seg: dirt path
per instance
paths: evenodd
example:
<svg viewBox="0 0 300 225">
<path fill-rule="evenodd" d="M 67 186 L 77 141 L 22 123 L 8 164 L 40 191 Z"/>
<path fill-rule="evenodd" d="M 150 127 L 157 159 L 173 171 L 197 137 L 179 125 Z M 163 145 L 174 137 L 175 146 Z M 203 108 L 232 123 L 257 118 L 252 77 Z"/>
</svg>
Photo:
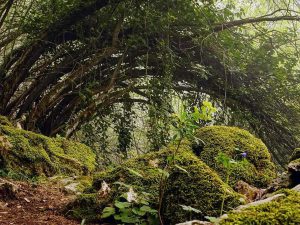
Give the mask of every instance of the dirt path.
<svg viewBox="0 0 300 225">
<path fill-rule="evenodd" d="M 67 195 L 62 192 L 58 186 L 42 185 L 36 185 L 23 182 L 7 181 L 12 183 L 17 189 L 16 194 L 16 198 L 9 200 L 0 199 L 0 225 L 37 225 L 41 224 L 54 225 L 74 225 L 81 224 L 77 221 L 75 221 L 65 218 L 61 213 L 62 208 L 76 196 L 72 195 Z"/>
</svg>

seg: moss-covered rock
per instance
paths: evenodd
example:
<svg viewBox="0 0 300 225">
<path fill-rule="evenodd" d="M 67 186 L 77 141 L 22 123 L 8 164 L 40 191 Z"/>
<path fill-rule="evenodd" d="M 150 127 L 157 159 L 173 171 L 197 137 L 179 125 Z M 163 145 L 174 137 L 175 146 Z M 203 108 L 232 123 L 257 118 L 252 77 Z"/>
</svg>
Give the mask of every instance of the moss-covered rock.
<svg viewBox="0 0 300 225">
<path fill-rule="evenodd" d="M 297 160 L 295 159 L 300 159 L 300 148 L 296 148 L 293 152 L 292 157 L 291 155 L 290 161 Z"/>
<path fill-rule="evenodd" d="M 70 141 L 63 138 L 51 138 L 25 130 L 15 128 L 9 123 L 0 123 L 0 169 L 8 173 L 21 174 L 30 177 L 42 175 L 51 176 L 55 174 L 87 174 L 95 169 L 95 156 L 90 148 L 80 143 Z"/>
<path fill-rule="evenodd" d="M 234 186 L 239 179 L 257 187 L 265 187 L 275 178 L 275 167 L 273 162 L 271 162 L 271 157 L 265 144 L 259 139 L 255 137 L 247 131 L 235 127 L 219 126 L 210 126 L 199 129 L 196 135 L 199 138 L 203 141 L 203 146 L 198 147 L 197 151 L 199 158 L 212 168 L 216 170 L 224 181 L 226 174 L 222 166 L 216 162 L 215 158 L 220 151 L 225 153 L 234 159 L 238 160 L 242 157 L 241 153 L 244 152 L 248 155 L 246 157 L 247 161 L 243 166 L 237 166 L 233 171 L 231 175 L 230 182 L 231 186 Z"/>
<path fill-rule="evenodd" d="M 300 193 L 295 191 L 289 190 L 283 190 L 279 192 L 286 194 L 285 196 L 264 204 L 247 208 L 239 212 L 232 212 L 228 214 L 228 218 L 221 221 L 219 225 L 295 225 L 300 224 Z"/>
<path fill-rule="evenodd" d="M 165 193 L 163 197 L 162 214 L 166 224 L 175 224 L 175 222 L 183 221 L 195 217 L 199 218 L 208 215 L 215 216 L 220 213 L 221 202 L 223 193 L 226 192 L 225 210 L 241 204 L 241 195 L 237 194 L 221 180 L 219 176 L 204 163 L 195 156 L 188 145 L 185 144 L 180 147 L 176 157 L 176 166 L 168 166 L 169 178 L 167 179 Z M 90 219 L 99 219 L 102 211 L 105 206 L 111 205 L 114 200 L 123 193 L 128 191 L 128 185 L 132 186 L 136 193 L 146 192 L 150 194 L 153 208 L 158 208 L 159 185 L 162 175 L 162 169 L 166 167 L 166 163 L 175 150 L 172 146 L 157 152 L 151 153 L 129 160 L 123 164 L 95 175 L 93 186 L 89 193 L 98 193 L 104 181 L 107 183 L 111 189 L 110 194 L 104 198 L 99 195 L 93 208 L 96 213 L 93 217 L 89 216 Z M 84 210 L 80 201 L 86 202 L 86 196 L 81 196 L 69 210 L 77 219 L 80 214 L 84 215 Z M 192 214 L 188 211 L 184 211 L 180 204 L 190 206 L 201 210 L 201 214 Z"/>
<path fill-rule="evenodd" d="M 182 170 L 177 168 L 173 169 L 168 180 L 163 201 L 163 210 L 162 210 L 164 218 L 166 224 L 174 224 L 178 222 L 183 222 L 192 219 L 202 219 L 206 216 L 218 216 L 220 213 L 222 198 L 225 192 L 225 206 L 224 210 L 226 211 L 233 208 L 243 203 L 244 199 L 223 182 L 217 174 L 203 162 L 192 154 L 186 152 L 182 154 L 177 162 L 180 166 L 188 172 L 188 174 Z M 181 205 L 190 206 L 201 211 L 201 213 L 196 213 L 185 211 Z"/>
<path fill-rule="evenodd" d="M 75 219 L 81 220 L 84 219 L 87 221 L 93 221 L 99 219 L 100 219 L 100 213 L 99 208 L 100 209 L 99 205 L 101 205 L 101 201 L 100 203 L 97 196 L 97 193 L 92 193 L 90 194 L 82 194 L 77 197 L 74 202 L 73 202 L 66 207 L 65 211 L 65 215 L 70 216 Z"/>
</svg>

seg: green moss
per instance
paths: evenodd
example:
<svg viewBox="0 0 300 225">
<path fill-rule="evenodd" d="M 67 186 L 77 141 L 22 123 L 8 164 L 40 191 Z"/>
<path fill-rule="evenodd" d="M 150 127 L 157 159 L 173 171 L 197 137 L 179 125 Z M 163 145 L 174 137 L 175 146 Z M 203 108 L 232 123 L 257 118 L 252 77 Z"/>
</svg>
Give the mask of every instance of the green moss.
<svg viewBox="0 0 300 225">
<path fill-rule="evenodd" d="M 167 183 L 167 186 L 163 201 L 163 216 L 166 221 L 165 224 L 175 224 L 175 222 L 185 221 L 186 219 L 190 219 L 190 216 L 197 218 L 209 215 L 219 215 L 223 192 L 227 191 L 226 205 L 226 209 L 239 205 L 241 196 L 234 192 L 230 187 L 225 185 L 216 173 L 210 169 L 207 165 L 199 160 L 192 152 L 189 146 L 184 144 L 179 150 L 176 159 L 176 164 L 188 171 L 188 174 L 177 167 L 170 168 L 170 176 Z M 111 189 L 110 195 L 104 198 L 100 198 L 97 203 L 98 210 L 96 215 L 94 215 L 94 219 L 99 218 L 99 214 L 105 206 L 110 205 L 118 197 L 123 193 L 128 191 L 128 187 L 119 184 L 122 183 L 132 186 L 136 192 L 146 192 L 152 195 L 153 209 L 158 207 L 159 184 L 161 177 L 161 170 L 166 166 L 167 158 L 173 155 L 174 147 L 170 147 L 156 152 L 150 153 L 130 160 L 118 166 L 97 174 L 95 174 L 92 192 L 97 193 L 101 187 L 101 184 L 105 181 Z M 201 210 L 202 214 L 192 215 L 186 211 L 182 210 L 179 204 L 192 206 Z M 80 204 L 75 204 L 74 210 L 78 212 L 82 206 L 77 206 Z"/>
<path fill-rule="evenodd" d="M 286 194 L 286 197 L 279 198 L 268 203 L 263 204 L 258 206 L 250 207 L 239 212 L 232 212 L 228 214 L 228 219 L 220 221 L 220 225 L 280 225 L 295 225 L 300 224 L 300 193 L 295 191 L 289 190 L 284 190 L 279 192 Z"/>
<path fill-rule="evenodd" d="M 97 199 L 97 194 L 95 193 L 93 194 L 82 194 L 78 196 L 76 200 L 66 207 L 65 212 L 66 215 L 76 219 L 85 219 L 88 221 L 92 221 L 100 218 L 99 212 L 101 212 L 100 209 L 99 203 Z"/>
<path fill-rule="evenodd" d="M 42 135 L 16 128 L 12 126 L 0 125 L 0 135 L 7 139 L 11 146 L 8 148 L 3 148 L 0 152 L 0 158 L 2 162 L 2 169 L 16 173 L 22 173 L 25 175 L 30 177 L 43 175 L 50 176 L 61 173 L 62 174 L 87 174 L 94 170 L 95 166 L 95 156 L 91 149 L 85 145 L 67 140 L 63 138 L 50 138 Z"/>
<path fill-rule="evenodd" d="M 223 195 L 226 191 L 225 206 L 225 211 L 235 207 L 238 205 L 242 204 L 243 197 L 232 190 L 229 186 L 225 184 L 217 174 L 203 162 L 200 160 L 193 154 L 189 151 L 185 151 L 180 153 L 180 160 L 176 161 L 179 166 L 189 172 L 187 173 L 182 170 L 175 168 L 171 171 L 165 192 L 163 202 L 163 212 L 165 224 L 173 224 L 186 221 L 193 219 L 202 219 L 206 216 L 219 216 Z M 183 210 L 183 209 L 180 205 L 190 206 L 201 211 L 201 213 L 191 213 Z"/>
<path fill-rule="evenodd" d="M 297 160 L 295 159 L 300 159 L 300 148 L 296 148 L 293 153 L 290 159 L 290 161 Z"/>
<path fill-rule="evenodd" d="M 11 122 L 7 119 L 8 118 L 1 115 L 0 116 L 0 125 L 11 126 L 13 126 Z"/>
<path fill-rule="evenodd" d="M 233 187 L 237 181 L 241 180 L 258 187 L 265 187 L 272 181 L 275 176 L 275 168 L 274 163 L 271 162 L 271 157 L 265 144 L 259 139 L 250 134 L 249 132 L 235 127 L 217 126 L 209 126 L 200 129 L 195 135 L 205 143 L 199 154 L 199 158 L 217 171 L 224 181 L 225 177 L 225 172 L 221 165 L 217 165 L 215 158 L 219 152 L 223 152 L 235 159 L 241 158 L 240 153 L 245 151 L 247 154 L 247 159 L 248 163 L 244 163 L 243 167 L 237 166 L 233 171 L 231 177 L 230 183 Z"/>
</svg>

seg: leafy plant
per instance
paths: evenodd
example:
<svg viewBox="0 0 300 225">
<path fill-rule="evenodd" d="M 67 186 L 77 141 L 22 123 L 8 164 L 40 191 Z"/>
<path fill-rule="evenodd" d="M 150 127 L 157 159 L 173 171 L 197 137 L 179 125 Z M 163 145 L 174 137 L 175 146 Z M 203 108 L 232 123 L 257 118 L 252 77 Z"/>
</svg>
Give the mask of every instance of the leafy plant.
<svg viewBox="0 0 300 225">
<path fill-rule="evenodd" d="M 242 166 L 247 162 L 246 158 L 247 154 L 246 152 L 239 153 L 238 156 L 241 156 L 242 160 L 238 161 L 233 159 L 226 154 L 220 151 L 216 158 L 217 163 L 221 164 L 224 168 L 226 172 L 226 177 L 225 182 L 228 186 L 230 176 L 234 168 L 235 168 L 238 166 Z M 220 217 L 223 213 L 224 209 L 224 204 L 226 196 L 226 191 L 224 191 L 222 198 L 221 210 L 220 211 Z M 240 150 L 236 148 L 235 150 L 237 151 L 241 151 Z"/>
<path fill-rule="evenodd" d="M 152 208 L 150 202 L 149 193 L 138 193 L 134 192 L 133 188 L 130 187 L 128 192 L 122 194 L 119 198 L 115 200 L 113 206 L 105 207 L 102 212 L 101 218 L 105 219 L 106 218 L 112 218 L 115 220 L 125 224 L 132 224 L 151 225 L 158 224 L 157 210 Z"/>
<path fill-rule="evenodd" d="M 216 108 L 214 108 L 211 102 L 205 101 L 204 101 L 200 109 L 196 106 L 193 107 L 193 112 L 189 113 L 184 106 L 181 107 L 181 111 L 177 114 L 174 114 L 172 124 L 174 128 L 175 133 L 172 140 L 178 143 L 172 159 L 175 159 L 176 152 L 177 152 L 180 146 L 182 141 L 186 138 L 192 140 L 200 141 L 202 140 L 196 138 L 194 134 L 197 128 L 198 129 L 200 124 L 200 120 L 206 122 L 212 120 L 212 116 L 215 111 L 216 113 Z"/>
<path fill-rule="evenodd" d="M 173 165 L 173 166 L 189 175 L 189 172 L 180 166 L 176 164 L 176 155 L 179 149 L 182 142 L 185 138 L 191 140 L 201 141 L 201 139 L 197 139 L 194 134 L 197 129 L 198 129 L 200 125 L 200 121 L 206 122 L 212 119 L 212 115 L 216 110 L 210 102 L 204 101 L 200 109 L 194 105 L 193 111 L 189 113 L 186 109 L 186 107 L 182 106 L 180 112 L 172 116 L 172 123 L 174 130 L 174 135 L 172 139 L 178 145 L 173 153 L 173 156 L 167 158 L 167 164 L 164 169 L 165 173 L 169 175 L 169 164 Z M 168 176 L 164 176 L 163 172 L 160 180 L 159 203 L 159 207 L 158 211 L 159 215 L 160 223 L 163 224 L 162 218 L 160 213 L 161 209 L 163 196 L 166 183 Z"/>
</svg>

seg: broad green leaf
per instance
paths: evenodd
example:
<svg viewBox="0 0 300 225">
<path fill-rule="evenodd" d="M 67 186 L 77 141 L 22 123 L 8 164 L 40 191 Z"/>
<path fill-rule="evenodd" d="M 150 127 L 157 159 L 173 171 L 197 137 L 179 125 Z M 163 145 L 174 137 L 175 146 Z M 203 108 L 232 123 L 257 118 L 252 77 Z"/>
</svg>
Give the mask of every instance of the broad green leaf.
<svg viewBox="0 0 300 225">
<path fill-rule="evenodd" d="M 140 212 L 141 211 L 152 213 L 156 213 L 157 211 L 157 210 L 150 208 L 152 207 L 147 206 L 143 206 L 140 208 Z"/>
<path fill-rule="evenodd" d="M 213 223 L 217 223 L 219 220 L 219 219 L 215 217 L 205 216 L 206 219 Z"/>
<path fill-rule="evenodd" d="M 133 208 L 132 211 L 133 213 L 140 216 L 144 216 L 146 213 L 146 211 L 143 211 L 138 208 Z"/>
<path fill-rule="evenodd" d="M 116 207 L 120 209 L 127 208 L 131 206 L 131 203 L 126 202 L 122 202 L 116 201 L 115 204 Z"/>
<path fill-rule="evenodd" d="M 105 207 L 102 212 L 101 218 L 106 218 L 111 216 L 115 214 L 116 213 L 115 208 L 111 207 Z"/>
</svg>

